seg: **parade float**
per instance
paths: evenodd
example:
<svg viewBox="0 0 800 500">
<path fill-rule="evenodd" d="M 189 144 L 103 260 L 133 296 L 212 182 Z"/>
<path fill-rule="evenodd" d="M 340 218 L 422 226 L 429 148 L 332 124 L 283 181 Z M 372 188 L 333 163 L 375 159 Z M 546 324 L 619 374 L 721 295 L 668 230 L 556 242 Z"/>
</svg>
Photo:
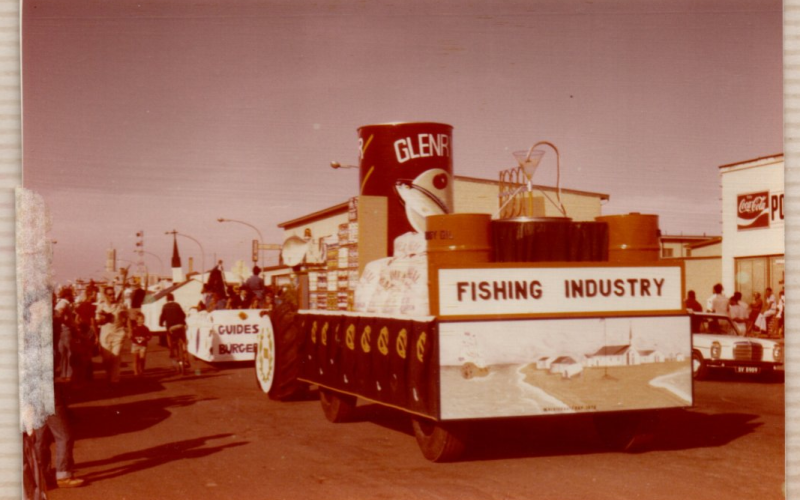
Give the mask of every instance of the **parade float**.
<svg viewBox="0 0 800 500">
<path fill-rule="evenodd" d="M 293 237 L 285 244 L 284 259 L 295 268 L 299 309 L 277 307 L 268 325 L 257 328 L 256 373 L 262 390 L 274 399 L 289 399 L 304 387 L 317 386 L 325 416 L 334 423 L 348 420 L 360 399 L 398 409 L 412 417 L 414 433 L 425 458 L 434 461 L 456 460 L 468 444 L 470 424 L 478 420 L 591 413 L 600 438 L 610 445 L 625 449 L 645 442 L 660 411 L 693 405 L 690 322 L 682 304 L 684 284 L 683 263 L 658 261 L 658 217 L 639 214 L 600 217 L 591 221 L 573 221 L 561 201 L 560 187 L 546 200 L 558 209 L 556 217 L 544 217 L 534 201 L 532 177 L 547 149 L 555 152 L 560 173 L 560 155 L 555 145 L 544 141 L 515 154 L 519 166 L 500 173 L 500 190 L 496 214 L 453 213 L 452 126 L 435 123 L 396 123 L 359 128 L 359 194 L 350 201 L 351 220 L 334 236 L 318 242 Z"/>
</svg>

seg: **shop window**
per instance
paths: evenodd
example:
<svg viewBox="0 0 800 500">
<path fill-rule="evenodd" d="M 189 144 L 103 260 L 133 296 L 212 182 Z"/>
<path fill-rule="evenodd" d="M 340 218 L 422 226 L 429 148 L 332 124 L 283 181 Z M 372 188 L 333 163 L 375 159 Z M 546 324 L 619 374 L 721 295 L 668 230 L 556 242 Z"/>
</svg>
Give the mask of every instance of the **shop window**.
<svg viewBox="0 0 800 500">
<path fill-rule="evenodd" d="M 735 259 L 735 288 L 741 293 L 744 300 L 749 303 L 756 292 L 763 294 L 767 287 L 772 288 L 776 297 L 784 285 L 784 256 L 765 256 L 761 257 L 755 257 Z"/>
<path fill-rule="evenodd" d="M 777 298 L 780 291 L 785 285 L 784 281 L 785 279 L 785 258 L 782 256 L 769 257 L 769 283 Z"/>
</svg>

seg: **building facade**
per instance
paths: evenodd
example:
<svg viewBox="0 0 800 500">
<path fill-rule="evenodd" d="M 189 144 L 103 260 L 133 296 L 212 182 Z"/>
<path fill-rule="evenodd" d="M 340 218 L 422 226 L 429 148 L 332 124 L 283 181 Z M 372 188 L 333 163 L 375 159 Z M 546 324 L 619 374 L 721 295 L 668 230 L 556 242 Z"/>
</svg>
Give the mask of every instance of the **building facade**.
<svg viewBox="0 0 800 500">
<path fill-rule="evenodd" d="M 660 238 L 661 252 L 662 259 L 674 259 L 682 261 L 685 267 L 685 281 L 686 291 L 694 291 L 700 299 L 704 300 L 711 292 L 714 285 L 722 281 L 722 258 L 721 254 L 722 238 L 718 236 L 714 237 L 706 236 L 673 236 L 665 235 Z"/>
<path fill-rule="evenodd" d="M 772 288 L 776 296 L 784 286 L 785 274 L 784 171 L 784 160 L 783 153 L 732 164 L 720 166 L 722 197 L 722 283 L 728 295 L 736 291 L 741 292 L 744 300 L 749 302 L 755 292 L 763 293 L 766 288 Z"/>
<path fill-rule="evenodd" d="M 692 248 L 699 244 L 705 244 L 713 240 L 718 240 L 720 236 L 694 235 L 660 235 L 659 240 L 661 259 L 692 257 Z"/>
<path fill-rule="evenodd" d="M 476 213 L 495 214 L 499 207 L 499 182 L 495 180 L 460 176 L 454 176 L 453 204 L 455 213 Z M 341 224 L 348 223 L 348 201 L 334 206 L 284 222 L 278 225 L 284 232 L 284 240 L 292 236 L 318 238 L 337 234 Z M 607 194 L 561 188 L 561 196 L 569 217 L 576 221 L 591 221 L 602 214 L 601 207 L 610 199 Z M 550 217 L 561 216 L 551 203 L 539 203 L 543 211 L 536 216 Z M 555 196 L 556 189 L 548 186 L 535 186 L 537 192 L 533 198 L 544 198 L 545 194 L 551 197 Z"/>
</svg>

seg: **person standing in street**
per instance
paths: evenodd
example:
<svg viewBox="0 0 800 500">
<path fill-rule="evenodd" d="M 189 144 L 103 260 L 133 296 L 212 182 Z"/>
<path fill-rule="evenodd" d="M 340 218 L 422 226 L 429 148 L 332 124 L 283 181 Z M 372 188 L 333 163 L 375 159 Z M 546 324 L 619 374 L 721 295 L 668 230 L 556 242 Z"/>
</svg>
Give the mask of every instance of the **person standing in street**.
<svg viewBox="0 0 800 500">
<path fill-rule="evenodd" d="M 81 365 L 83 368 L 83 373 L 78 375 L 79 380 L 83 380 L 88 381 L 93 379 L 93 368 L 92 357 L 96 354 L 96 350 L 98 345 L 98 336 L 96 320 L 96 309 L 97 291 L 96 287 L 87 287 L 83 295 L 82 299 L 76 307 L 77 330 L 81 340 Z"/>
<path fill-rule="evenodd" d="M 713 293 L 708 299 L 706 304 L 706 308 L 708 312 L 726 315 L 728 315 L 729 301 L 728 297 L 724 293 L 722 284 L 714 284 Z"/>
<path fill-rule="evenodd" d="M 71 287 L 65 287 L 61 289 L 58 295 L 58 299 L 55 306 L 54 311 L 56 317 L 60 317 L 65 311 L 70 311 L 70 312 L 74 310 L 74 293 Z"/>
<path fill-rule="evenodd" d="M 140 310 L 144 301 L 146 294 L 146 292 L 137 281 L 134 285 L 133 290 L 131 294 L 131 305 L 130 316 L 133 322 L 137 314 Z"/>
<path fill-rule="evenodd" d="M 54 307 L 53 313 L 54 323 L 54 343 L 57 347 L 57 352 L 56 361 L 59 365 L 59 373 L 62 378 L 68 381 L 71 379 L 73 370 L 73 360 L 74 354 L 73 349 L 76 339 L 75 325 L 73 316 L 74 310 L 74 295 L 71 287 L 63 287 L 58 294 L 58 299 Z"/>
<path fill-rule="evenodd" d="M 703 310 L 702 305 L 697 301 L 695 291 L 690 289 L 687 294 L 687 298 L 685 301 L 685 309 L 692 312 L 702 312 Z"/>
<path fill-rule="evenodd" d="M 34 430 L 35 440 L 35 445 L 34 449 L 38 462 L 42 468 L 44 477 L 48 487 L 71 488 L 83 486 L 84 480 L 75 477 L 73 452 L 74 446 L 74 437 L 67 407 L 66 391 L 68 387 L 65 376 L 62 372 L 63 368 L 60 364 L 54 363 L 53 379 L 55 410 L 54 414 L 49 415 L 42 426 Z M 56 454 L 55 471 L 52 464 L 51 445 L 55 441 Z M 58 346 L 54 344 L 53 358 L 56 359 Z M 63 313 L 64 316 L 72 314 L 71 310 Z"/>
<path fill-rule="evenodd" d="M 114 288 L 109 286 L 103 289 L 103 296 L 97 309 L 96 321 L 101 327 L 99 343 L 102 357 L 107 374 L 107 379 L 110 385 L 114 386 L 120 382 L 121 353 L 124 340 L 129 330 L 128 313 L 121 299 L 122 293 L 115 299 Z"/>
<path fill-rule="evenodd" d="M 147 350 L 147 345 L 152 337 L 152 333 L 144 324 L 145 317 L 140 311 L 132 318 L 135 323 L 131 333 L 131 351 L 134 363 L 134 376 L 139 377 L 144 373 Z"/>
<path fill-rule="evenodd" d="M 73 452 L 74 446 L 74 439 L 65 398 L 65 386 L 63 382 L 56 381 L 54 385 L 55 413 L 47 417 L 44 425 L 35 430 L 36 442 L 35 451 L 39 462 L 42 466 L 47 483 L 51 488 L 54 484 L 59 488 L 73 488 L 83 486 L 86 480 L 75 477 Z M 56 452 L 55 471 L 53 467 L 50 446 L 55 441 Z"/>
</svg>

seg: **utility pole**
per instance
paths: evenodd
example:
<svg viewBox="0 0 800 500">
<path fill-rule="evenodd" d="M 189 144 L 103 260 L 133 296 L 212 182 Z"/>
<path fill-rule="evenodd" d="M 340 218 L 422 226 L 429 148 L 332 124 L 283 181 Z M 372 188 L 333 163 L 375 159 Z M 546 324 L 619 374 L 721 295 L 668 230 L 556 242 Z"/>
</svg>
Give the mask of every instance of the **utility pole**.
<svg viewBox="0 0 800 500">
<path fill-rule="evenodd" d="M 137 254 L 136 267 L 136 274 L 140 277 L 140 281 L 145 289 L 149 286 L 149 278 L 146 266 L 144 262 L 144 234 L 143 230 L 136 233 L 137 240 L 135 244 L 135 253 Z"/>
</svg>

